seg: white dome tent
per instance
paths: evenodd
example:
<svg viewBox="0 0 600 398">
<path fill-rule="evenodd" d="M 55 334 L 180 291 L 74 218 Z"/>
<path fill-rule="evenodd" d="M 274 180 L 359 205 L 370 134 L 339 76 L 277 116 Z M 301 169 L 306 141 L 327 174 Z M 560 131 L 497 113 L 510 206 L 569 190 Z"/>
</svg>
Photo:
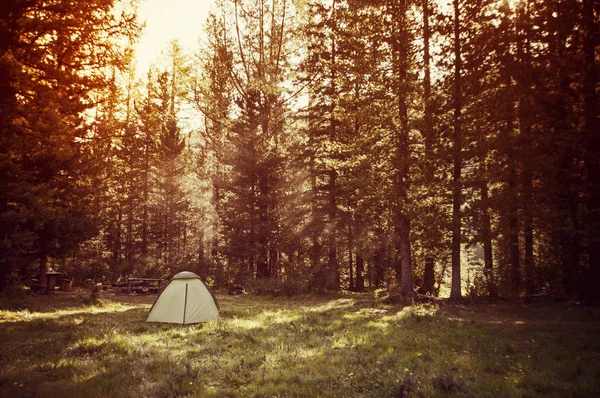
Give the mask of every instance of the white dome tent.
<svg viewBox="0 0 600 398">
<path fill-rule="evenodd" d="M 157 298 L 151 309 L 145 322 L 155 322 L 185 324 L 192 324 L 217 319 L 219 314 L 217 304 L 215 298 L 202 282 L 199 276 L 192 272 L 185 271 L 179 273 L 173 277 Z"/>
</svg>

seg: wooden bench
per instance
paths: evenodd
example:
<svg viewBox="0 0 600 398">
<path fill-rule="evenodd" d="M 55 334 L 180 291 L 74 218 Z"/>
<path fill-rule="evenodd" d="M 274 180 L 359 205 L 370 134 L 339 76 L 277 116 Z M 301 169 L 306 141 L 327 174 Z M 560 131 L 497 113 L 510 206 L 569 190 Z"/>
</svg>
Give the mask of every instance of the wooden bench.
<svg viewBox="0 0 600 398">
<path fill-rule="evenodd" d="M 163 285 L 164 279 L 160 278 L 128 278 L 128 287 L 124 289 L 121 289 L 121 292 L 131 293 L 132 291 L 138 293 L 145 294 L 146 290 L 142 288 L 146 285 L 153 283 L 157 283 L 158 286 L 149 286 L 147 291 L 153 293 L 158 293 L 162 289 Z M 141 288 L 141 290 L 137 291 L 135 290 Z M 141 281 L 141 286 L 139 285 Z"/>
<path fill-rule="evenodd" d="M 30 286 L 30 290 L 34 293 L 44 294 L 48 294 L 48 289 L 46 285 L 42 285 L 36 284 L 37 285 L 32 285 Z"/>
<path fill-rule="evenodd" d="M 30 291 L 34 293 L 45 294 L 49 293 L 48 292 L 48 287 L 39 283 L 39 279 L 31 279 Z"/>
</svg>

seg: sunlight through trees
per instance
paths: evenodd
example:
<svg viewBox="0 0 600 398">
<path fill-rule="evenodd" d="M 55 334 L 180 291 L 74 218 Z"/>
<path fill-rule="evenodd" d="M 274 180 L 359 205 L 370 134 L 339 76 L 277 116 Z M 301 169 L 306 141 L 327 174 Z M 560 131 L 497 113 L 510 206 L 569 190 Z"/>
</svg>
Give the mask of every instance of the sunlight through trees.
<svg viewBox="0 0 600 398">
<path fill-rule="evenodd" d="M 595 297 L 600 277 L 600 202 L 598 118 L 598 3 L 593 1 L 399 0 L 222 0 L 213 6 L 203 25 L 204 33 L 194 49 L 173 40 L 149 69 L 136 71 L 135 44 L 141 33 L 134 3 L 115 1 L 7 1 L 0 9 L 0 289 L 38 277 L 43 281 L 48 268 L 58 269 L 80 280 L 113 281 L 130 276 L 167 277 L 188 269 L 216 288 L 240 282 L 265 290 L 292 294 L 309 290 L 358 291 L 381 288 L 410 297 L 418 295 L 483 295 L 511 297 L 542 294 Z"/>
</svg>

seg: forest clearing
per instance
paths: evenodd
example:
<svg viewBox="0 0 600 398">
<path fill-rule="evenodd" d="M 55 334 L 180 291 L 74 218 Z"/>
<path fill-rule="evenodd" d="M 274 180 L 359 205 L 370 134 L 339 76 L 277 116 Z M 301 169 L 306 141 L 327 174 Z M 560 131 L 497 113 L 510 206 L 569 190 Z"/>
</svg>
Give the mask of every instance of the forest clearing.
<svg viewBox="0 0 600 398">
<path fill-rule="evenodd" d="M 543 397 L 600 396 L 600 0 L 0 0 L 0 396 L 81 397 L 257 396 L 272 397 Z M 223 293 L 247 288 L 250 293 L 232 297 Z M 193 326 L 143 322 L 147 319 L 158 322 L 175 321 Z M 210 292 L 218 292 L 219 310 Z"/>
<path fill-rule="evenodd" d="M 598 309 L 572 303 L 517 305 L 506 303 L 451 305 L 442 303 L 405 306 L 380 302 L 373 293 L 336 294 L 283 297 L 217 294 L 221 310 L 220 319 L 202 324 L 180 326 L 144 323 L 155 295 L 103 295 L 96 305 L 85 304 L 90 292 L 77 291 L 72 293 L 56 293 L 49 297 L 33 295 L 17 300 L 1 301 L 0 324 L 0 396 L 121 397 L 141 396 L 172 397 L 190 395 L 213 397 L 425 397 L 448 396 L 475 397 L 590 397 L 600 395 L 600 316 Z"/>
</svg>

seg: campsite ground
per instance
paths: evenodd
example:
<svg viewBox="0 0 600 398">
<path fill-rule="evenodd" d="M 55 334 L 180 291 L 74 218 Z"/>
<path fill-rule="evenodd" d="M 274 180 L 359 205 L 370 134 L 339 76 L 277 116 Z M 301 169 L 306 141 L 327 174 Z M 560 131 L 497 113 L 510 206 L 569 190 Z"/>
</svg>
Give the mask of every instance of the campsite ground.
<svg viewBox="0 0 600 398">
<path fill-rule="evenodd" d="M 444 304 L 408 306 L 380 303 L 370 294 L 351 294 L 284 298 L 217 295 L 221 309 L 221 319 L 200 325 L 178 326 L 145 323 L 144 319 L 156 296 L 107 295 L 96 305 L 89 305 L 89 293 L 80 291 L 0 301 L 0 396 L 161 397 L 190 395 L 229 397 L 265 396 L 346 397 L 464 396 L 468 397 L 497 396 L 600 396 L 600 309 L 571 303 L 565 304 L 516 306 L 504 303 L 456 306 Z"/>
</svg>

